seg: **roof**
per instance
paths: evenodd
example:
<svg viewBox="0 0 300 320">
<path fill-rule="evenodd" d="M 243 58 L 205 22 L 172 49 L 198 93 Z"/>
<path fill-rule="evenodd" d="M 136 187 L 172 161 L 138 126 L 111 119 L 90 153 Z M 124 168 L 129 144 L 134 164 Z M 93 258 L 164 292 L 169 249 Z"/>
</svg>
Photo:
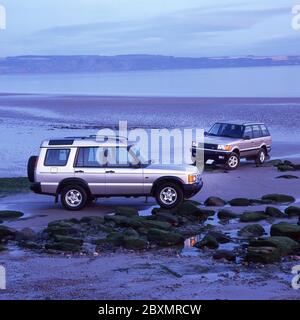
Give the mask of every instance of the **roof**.
<svg viewBox="0 0 300 320">
<path fill-rule="evenodd" d="M 231 121 L 218 121 L 214 123 L 226 123 L 230 124 L 243 125 L 264 125 L 264 123 L 262 122 L 247 121 L 241 120 L 235 120 Z"/>
<path fill-rule="evenodd" d="M 132 144 L 126 137 L 116 136 L 90 136 L 86 137 L 71 137 L 59 138 L 47 139 L 42 142 L 41 147 L 51 147 L 55 148 L 60 147 L 87 147 L 85 146 L 94 147 L 98 147 L 102 145 L 113 147 L 121 146 L 125 147 Z"/>
</svg>

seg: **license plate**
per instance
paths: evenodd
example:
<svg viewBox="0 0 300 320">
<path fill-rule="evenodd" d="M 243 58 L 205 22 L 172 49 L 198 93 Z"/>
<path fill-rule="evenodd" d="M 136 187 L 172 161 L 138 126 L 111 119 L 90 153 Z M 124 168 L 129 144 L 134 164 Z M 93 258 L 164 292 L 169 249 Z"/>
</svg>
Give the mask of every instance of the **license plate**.
<svg viewBox="0 0 300 320">
<path fill-rule="evenodd" d="M 206 162 L 206 164 L 210 165 L 214 163 L 214 160 L 210 159 L 209 158 Z"/>
</svg>

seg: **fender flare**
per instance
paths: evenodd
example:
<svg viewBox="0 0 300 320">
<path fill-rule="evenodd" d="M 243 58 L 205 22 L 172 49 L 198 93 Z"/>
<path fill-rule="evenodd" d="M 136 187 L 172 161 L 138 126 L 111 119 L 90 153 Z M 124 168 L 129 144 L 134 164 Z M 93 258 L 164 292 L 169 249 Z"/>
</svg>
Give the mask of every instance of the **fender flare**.
<svg viewBox="0 0 300 320">
<path fill-rule="evenodd" d="M 174 182 L 180 185 L 181 187 L 184 183 L 184 181 L 177 177 L 171 176 L 166 176 L 159 178 L 156 180 L 155 180 L 151 189 L 151 195 L 154 195 L 155 191 L 155 190 L 159 184 L 166 182 Z"/>
<path fill-rule="evenodd" d="M 89 195 L 91 195 L 91 192 L 87 182 L 84 180 L 80 178 L 67 178 L 63 180 L 59 183 L 59 184 L 57 188 L 56 195 L 59 195 L 64 187 L 68 186 L 69 185 L 75 185 L 80 186 L 84 188 L 88 194 Z"/>
</svg>

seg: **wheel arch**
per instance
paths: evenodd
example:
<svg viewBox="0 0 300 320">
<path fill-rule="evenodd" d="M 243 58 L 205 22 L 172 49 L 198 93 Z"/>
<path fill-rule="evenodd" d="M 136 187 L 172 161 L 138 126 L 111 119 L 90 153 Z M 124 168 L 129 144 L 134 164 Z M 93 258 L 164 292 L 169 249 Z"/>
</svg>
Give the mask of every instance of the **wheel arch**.
<svg viewBox="0 0 300 320">
<path fill-rule="evenodd" d="M 232 151 L 232 153 L 236 153 L 239 157 L 240 155 L 240 150 L 236 147 L 234 147 Z"/>
<path fill-rule="evenodd" d="M 157 188 L 157 187 L 163 183 L 170 182 L 178 184 L 182 189 L 182 187 L 184 183 L 184 181 L 178 177 L 170 176 L 165 176 L 167 177 L 162 177 L 157 179 L 153 184 L 151 191 L 151 195 L 154 195 Z"/>
<path fill-rule="evenodd" d="M 63 180 L 59 183 L 56 193 L 58 196 L 64 188 L 67 186 L 74 185 L 79 186 L 85 189 L 85 190 L 90 197 L 91 193 L 91 192 L 89 187 L 86 181 L 82 179 L 78 178 L 67 178 Z"/>
</svg>

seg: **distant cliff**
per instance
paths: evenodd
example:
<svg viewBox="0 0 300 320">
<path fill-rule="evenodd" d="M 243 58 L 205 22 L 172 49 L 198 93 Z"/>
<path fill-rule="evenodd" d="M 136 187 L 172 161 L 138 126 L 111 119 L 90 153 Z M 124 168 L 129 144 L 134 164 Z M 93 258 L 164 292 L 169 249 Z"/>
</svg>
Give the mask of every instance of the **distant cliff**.
<svg viewBox="0 0 300 320">
<path fill-rule="evenodd" d="M 0 74 L 35 73 L 56 73 L 101 72 L 117 71 L 160 70 L 185 69 L 218 68 L 222 68 L 272 66 L 277 66 L 300 65 L 300 56 L 284 56 L 262 57 L 251 56 L 229 57 L 209 57 L 197 58 L 179 57 L 155 55 L 129 55 L 107 56 L 81 55 L 83 56 L 23 56 L 9 57 L 0 59 Z"/>
</svg>

